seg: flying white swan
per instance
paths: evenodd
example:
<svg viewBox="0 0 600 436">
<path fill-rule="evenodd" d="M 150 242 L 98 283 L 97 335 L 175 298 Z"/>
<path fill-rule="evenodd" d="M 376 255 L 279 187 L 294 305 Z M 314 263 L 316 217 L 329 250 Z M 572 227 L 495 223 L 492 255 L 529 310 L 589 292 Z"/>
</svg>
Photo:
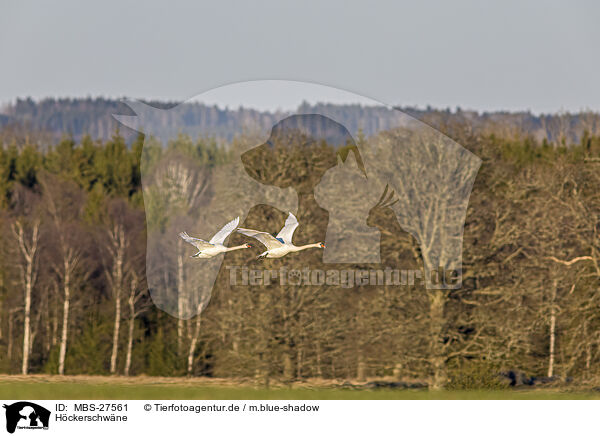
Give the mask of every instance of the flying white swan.
<svg viewBox="0 0 600 436">
<path fill-rule="evenodd" d="M 310 248 L 325 248 L 325 244 L 321 242 L 299 246 L 295 246 L 292 242 L 293 233 L 299 224 L 295 216 L 290 212 L 283 227 L 276 237 L 266 232 L 242 228 L 238 228 L 237 232 L 256 239 L 262 243 L 268 250 L 259 255 L 259 258 L 265 257 L 270 258 L 277 258 L 282 257 L 289 253 L 304 250 Z"/>
<path fill-rule="evenodd" d="M 182 232 L 178 235 L 184 240 L 195 247 L 200 251 L 189 257 L 204 258 L 211 258 L 221 253 L 252 247 L 250 244 L 244 244 L 232 247 L 225 247 L 224 244 L 225 239 L 236 229 L 239 224 L 239 217 L 236 218 L 228 223 L 207 242 L 201 239 L 190 237 L 186 232 Z"/>
</svg>

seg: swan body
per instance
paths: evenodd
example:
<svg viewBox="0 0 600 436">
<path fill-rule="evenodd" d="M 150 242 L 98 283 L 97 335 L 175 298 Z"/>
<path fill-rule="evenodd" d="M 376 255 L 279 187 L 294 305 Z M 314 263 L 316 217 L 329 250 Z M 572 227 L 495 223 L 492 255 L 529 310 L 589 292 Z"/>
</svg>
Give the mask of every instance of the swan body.
<svg viewBox="0 0 600 436">
<path fill-rule="evenodd" d="M 228 223 L 208 241 L 208 242 L 198 238 L 191 237 L 185 232 L 181 232 L 179 235 L 183 240 L 194 246 L 198 249 L 198 252 L 189 257 L 198 258 L 211 258 L 221 253 L 253 247 L 249 244 L 244 244 L 232 247 L 226 247 L 224 244 L 225 239 L 236 229 L 239 224 L 239 217 L 236 218 Z"/>
<path fill-rule="evenodd" d="M 237 232 L 256 239 L 268 249 L 257 257 L 262 258 L 279 258 L 284 256 L 289 253 L 300 251 L 310 248 L 325 248 L 325 244 L 321 242 L 299 246 L 294 245 L 292 241 L 293 233 L 299 224 L 295 216 L 290 212 L 287 218 L 284 226 L 278 234 L 274 236 L 266 232 L 242 228 L 238 228 Z"/>
</svg>

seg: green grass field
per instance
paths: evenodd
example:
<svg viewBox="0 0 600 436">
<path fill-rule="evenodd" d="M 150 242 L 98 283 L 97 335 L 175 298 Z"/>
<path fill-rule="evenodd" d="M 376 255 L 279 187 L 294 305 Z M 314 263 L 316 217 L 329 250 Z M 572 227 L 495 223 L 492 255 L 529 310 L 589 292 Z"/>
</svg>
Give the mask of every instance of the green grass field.
<svg viewBox="0 0 600 436">
<path fill-rule="evenodd" d="M 314 388 L 299 387 L 289 388 L 258 389 L 251 387 L 239 387 L 219 385 L 215 383 L 187 382 L 185 378 L 178 381 L 155 380 L 145 377 L 138 380 L 134 378 L 125 379 L 104 377 L 96 379 L 92 377 L 70 377 L 61 382 L 59 377 L 22 377 L 0 376 L 0 399 L 54 400 L 59 399 L 134 399 L 229 400 L 424 400 L 430 399 L 441 400 L 469 400 L 484 399 L 488 400 L 539 399 L 600 399 L 600 392 L 585 391 L 569 392 L 548 389 L 487 391 L 457 391 L 431 392 L 424 390 L 349 390 L 324 387 Z"/>
</svg>

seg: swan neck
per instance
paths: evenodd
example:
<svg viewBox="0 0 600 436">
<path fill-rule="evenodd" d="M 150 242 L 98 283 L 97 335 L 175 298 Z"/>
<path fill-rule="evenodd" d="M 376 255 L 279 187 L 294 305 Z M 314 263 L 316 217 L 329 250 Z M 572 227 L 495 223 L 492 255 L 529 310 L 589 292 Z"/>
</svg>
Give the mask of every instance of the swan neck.
<svg viewBox="0 0 600 436">
<path fill-rule="evenodd" d="M 313 243 L 311 244 L 310 244 L 299 246 L 296 247 L 296 251 L 298 251 L 310 248 L 320 248 L 320 243 Z"/>
</svg>

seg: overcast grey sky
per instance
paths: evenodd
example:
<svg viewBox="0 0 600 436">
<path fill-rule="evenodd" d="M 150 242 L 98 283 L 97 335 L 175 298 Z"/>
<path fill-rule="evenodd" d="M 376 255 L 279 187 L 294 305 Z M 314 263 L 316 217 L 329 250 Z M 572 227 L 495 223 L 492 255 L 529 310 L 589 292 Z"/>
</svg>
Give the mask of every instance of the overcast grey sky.
<svg viewBox="0 0 600 436">
<path fill-rule="evenodd" d="M 183 100 L 220 85 L 252 79 L 292 79 L 334 86 L 391 104 L 495 110 L 531 110 L 538 112 L 592 108 L 600 111 L 600 25 L 600 3 L 591 1 L 500 1 L 495 4 L 476 0 L 388 2 L 308 1 L 292 3 L 283 0 L 234 2 L 151 1 L 137 2 L 104 0 L 95 2 L 67 1 L 0 1 L 0 103 L 20 97 L 73 96 L 103 96 Z"/>
</svg>

